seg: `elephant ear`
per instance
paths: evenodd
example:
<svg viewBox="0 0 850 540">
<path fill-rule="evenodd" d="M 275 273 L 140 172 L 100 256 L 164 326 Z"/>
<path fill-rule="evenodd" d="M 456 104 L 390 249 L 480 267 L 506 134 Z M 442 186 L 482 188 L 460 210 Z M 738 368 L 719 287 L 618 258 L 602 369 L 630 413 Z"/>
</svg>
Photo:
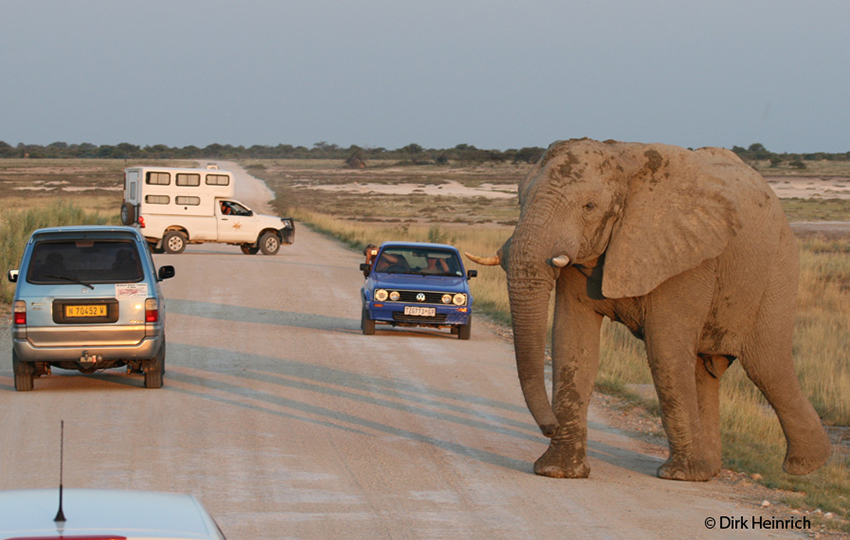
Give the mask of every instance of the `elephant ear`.
<svg viewBox="0 0 850 540">
<path fill-rule="evenodd" d="M 728 167 L 729 163 L 716 163 L 717 155 L 662 147 L 660 152 L 655 149 L 645 151 L 640 161 L 644 162 L 638 173 L 630 178 L 624 207 L 620 218 L 614 227 L 605 257 L 602 292 L 606 298 L 636 297 L 649 293 L 667 279 L 697 266 L 706 259 L 717 257 L 742 226 L 735 187 L 735 167 Z"/>
</svg>

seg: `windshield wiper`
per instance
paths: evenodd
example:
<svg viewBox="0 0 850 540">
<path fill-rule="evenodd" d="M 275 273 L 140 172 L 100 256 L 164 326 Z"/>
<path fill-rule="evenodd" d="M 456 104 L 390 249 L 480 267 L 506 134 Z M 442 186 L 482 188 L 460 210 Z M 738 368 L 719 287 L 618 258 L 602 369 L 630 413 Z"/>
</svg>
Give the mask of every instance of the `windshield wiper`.
<svg viewBox="0 0 850 540">
<path fill-rule="evenodd" d="M 59 279 L 86 286 L 87 287 L 93 290 L 94 286 L 88 283 L 82 281 L 76 278 L 65 276 L 50 274 L 43 274 L 42 277 L 55 279 Z"/>
</svg>

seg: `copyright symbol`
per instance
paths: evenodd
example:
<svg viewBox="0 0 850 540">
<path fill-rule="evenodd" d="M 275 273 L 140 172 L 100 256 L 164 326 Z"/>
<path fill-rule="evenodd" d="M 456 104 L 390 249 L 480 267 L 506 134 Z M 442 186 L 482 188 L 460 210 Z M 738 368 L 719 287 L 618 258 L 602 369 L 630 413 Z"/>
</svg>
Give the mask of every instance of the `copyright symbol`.
<svg viewBox="0 0 850 540">
<path fill-rule="evenodd" d="M 714 518 L 710 517 L 705 519 L 705 527 L 708 529 L 714 529 L 716 525 L 716 521 Z"/>
</svg>

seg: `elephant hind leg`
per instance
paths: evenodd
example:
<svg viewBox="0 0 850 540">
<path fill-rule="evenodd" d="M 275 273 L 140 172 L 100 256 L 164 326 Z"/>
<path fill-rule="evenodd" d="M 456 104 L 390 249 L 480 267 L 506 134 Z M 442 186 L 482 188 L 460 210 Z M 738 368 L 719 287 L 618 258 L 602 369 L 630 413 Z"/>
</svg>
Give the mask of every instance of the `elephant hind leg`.
<svg viewBox="0 0 850 540">
<path fill-rule="evenodd" d="M 805 475 L 824 465 L 831 454 L 831 446 L 819 416 L 803 392 L 794 368 L 792 354 L 794 307 L 794 296 L 787 296 L 781 299 L 769 298 L 762 302 L 755 324 L 755 330 L 745 341 L 740 361 L 748 376 L 757 386 L 777 414 L 787 442 L 787 450 L 783 468 L 788 474 Z M 791 283 L 796 290 L 796 280 Z"/>
<path fill-rule="evenodd" d="M 819 468 L 826 463 L 831 453 L 831 445 L 817 413 L 802 391 L 792 364 L 790 346 L 787 354 L 777 354 L 766 343 L 760 342 L 745 349 L 741 362 L 747 374 L 760 390 L 774 410 L 778 417 L 786 439 L 787 447 L 783 468 L 788 474 L 805 475 Z"/>
<path fill-rule="evenodd" d="M 719 388 L 720 378 L 731 364 L 732 360 L 726 356 L 700 355 L 696 363 L 696 383 L 700 422 L 702 431 L 702 442 L 703 458 L 708 466 L 712 477 L 718 474 L 722 467 L 722 459 L 720 429 L 719 400 Z"/>
</svg>

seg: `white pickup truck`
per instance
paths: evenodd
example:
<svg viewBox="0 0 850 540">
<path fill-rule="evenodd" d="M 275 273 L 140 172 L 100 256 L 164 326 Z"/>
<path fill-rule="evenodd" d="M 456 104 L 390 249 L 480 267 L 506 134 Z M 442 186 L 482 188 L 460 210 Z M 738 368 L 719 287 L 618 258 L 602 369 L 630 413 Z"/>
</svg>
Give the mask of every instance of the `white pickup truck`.
<svg viewBox="0 0 850 540">
<path fill-rule="evenodd" d="M 133 167 L 125 169 L 124 200 L 121 209 L 121 220 L 126 225 L 134 225 L 140 228 L 154 253 L 181 253 L 187 244 L 210 242 L 238 245 L 244 254 L 255 254 L 261 251 L 267 255 L 277 254 L 281 244 L 294 244 L 294 223 L 293 219 L 259 214 L 234 199 L 234 180 L 229 172 L 216 169 Z"/>
</svg>

